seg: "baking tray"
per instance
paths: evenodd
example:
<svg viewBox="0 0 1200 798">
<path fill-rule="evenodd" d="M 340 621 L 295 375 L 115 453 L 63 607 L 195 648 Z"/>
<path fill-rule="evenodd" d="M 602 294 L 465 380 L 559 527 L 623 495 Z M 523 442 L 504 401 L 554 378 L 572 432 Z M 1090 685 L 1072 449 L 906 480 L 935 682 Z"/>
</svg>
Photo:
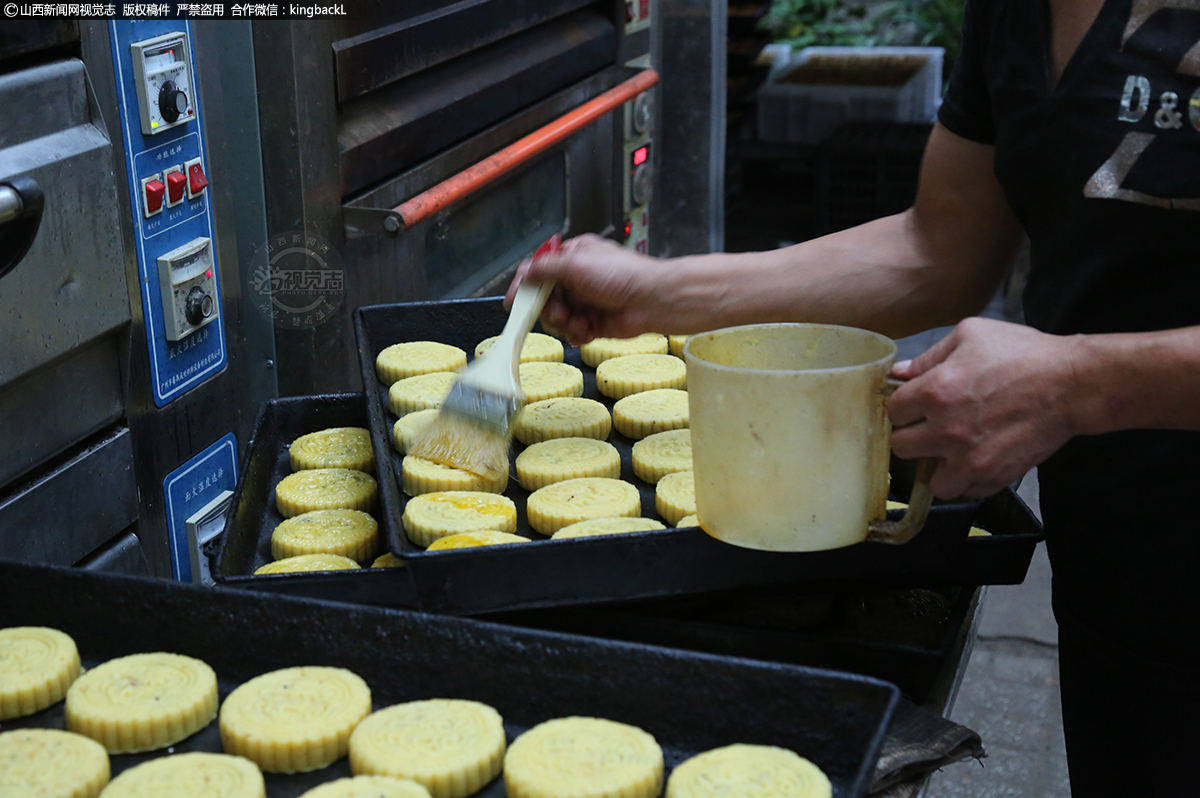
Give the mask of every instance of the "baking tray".
<svg viewBox="0 0 1200 798">
<path fill-rule="evenodd" d="M 642 727 L 660 741 L 668 769 L 695 753 L 736 742 L 778 745 L 797 751 L 817 764 L 829 777 L 839 798 L 862 795 L 867 787 L 898 692 L 893 685 L 865 677 L 544 632 L 378 607 L 362 607 L 231 589 L 215 590 L 189 584 L 0 561 L 0 626 L 43 625 L 62 629 L 75 639 L 87 667 L 116 656 L 145 651 L 169 651 L 203 659 L 217 671 L 222 699 L 239 683 L 269 670 L 300 665 L 345 666 L 367 680 L 376 709 L 403 701 L 437 697 L 473 699 L 493 705 L 504 718 L 508 741 L 538 722 L 566 715 L 600 716 Z M 318 783 L 350 775 L 344 758 L 328 768 L 308 774 L 266 776 L 269 797 L 293 797 Z M 5 727 L 64 727 L 62 703 L 24 719 L 5 723 Z M 221 749 L 216 723 L 172 748 L 176 752 Z M 114 775 L 156 754 L 111 756 Z M 503 782 L 499 778 L 476 795 L 503 798 Z"/>
<path fill-rule="evenodd" d="M 222 534 L 217 537 L 210 552 L 211 572 L 215 582 L 254 590 L 353 602 L 411 607 L 418 603 L 410 575 L 403 569 L 376 569 L 253 576 L 253 571 L 272 560 L 270 541 L 272 530 L 285 519 L 275 505 L 275 485 L 291 472 L 288 446 L 299 436 L 331 427 L 348 426 L 369 427 L 363 394 L 352 393 L 276 399 L 263 403 L 241 461 L 240 479 L 231 502 L 232 510 Z M 372 512 L 383 529 L 379 504 Z"/>
<path fill-rule="evenodd" d="M 422 610 L 461 614 L 703 593 L 758 585 L 799 584 L 815 588 L 863 585 L 877 587 L 1021 583 L 1041 532 L 1040 524 L 1010 489 L 981 503 L 934 504 L 923 532 L 905 546 L 868 543 L 822 552 L 786 553 L 754 551 L 725 544 L 694 528 L 551 541 L 529 530 L 525 512 L 527 493 L 512 478 L 506 493 L 518 507 L 518 533 L 534 538 L 532 543 L 425 553 L 406 538 L 401 520 L 406 499 L 400 488 L 401 457 L 392 446 L 393 416 L 387 408 L 387 389 L 375 376 L 375 359 L 383 348 L 402 341 L 433 340 L 458 346 L 471 353 L 478 342 L 500 332 L 507 316 L 500 297 L 359 307 L 355 314 L 356 333 L 381 493 L 381 516 L 392 552 L 406 560 Z M 622 478 L 640 488 L 643 516 L 655 518 L 654 488 L 632 475 L 631 441 L 614 430 L 608 439 L 622 456 Z M 594 369 L 583 366 L 577 348 L 568 347 L 565 361 L 583 369 L 586 396 L 613 405 L 596 390 Z M 993 536 L 985 547 L 968 540 L 967 530 L 978 513 L 988 515 Z M 905 496 L 908 468 L 893 468 L 893 483 Z M 984 512 L 989 502 L 1002 508 Z"/>
<path fill-rule="evenodd" d="M 946 614 L 940 621 L 926 625 L 896 624 L 886 631 L 857 628 L 846 619 L 852 603 L 861 600 L 863 593 L 809 596 L 775 588 L 756 588 L 700 597 L 646 601 L 610 606 L 555 608 L 491 614 L 487 619 L 525 628 L 537 628 L 607 639 L 646 643 L 722 655 L 832 669 L 872 676 L 895 684 L 912 702 L 923 705 L 952 652 L 969 610 L 976 588 L 966 587 L 937 590 L 948 601 Z M 754 619 L 755 610 L 765 602 L 783 605 L 793 601 L 828 601 L 828 616 L 787 629 L 787 624 L 767 618 Z"/>
</svg>

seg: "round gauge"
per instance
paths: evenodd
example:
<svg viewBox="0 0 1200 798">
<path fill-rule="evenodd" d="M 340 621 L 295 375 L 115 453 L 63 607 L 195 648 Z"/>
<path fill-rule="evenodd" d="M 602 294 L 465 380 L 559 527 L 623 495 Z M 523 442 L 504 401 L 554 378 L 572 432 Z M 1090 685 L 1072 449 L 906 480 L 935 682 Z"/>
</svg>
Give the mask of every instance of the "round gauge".
<svg viewBox="0 0 1200 798">
<path fill-rule="evenodd" d="M 176 83 L 167 80 L 161 87 L 158 100 L 160 114 L 167 123 L 174 123 L 187 111 L 188 99 L 185 93 L 177 88 Z"/>
<path fill-rule="evenodd" d="M 185 302 L 185 317 L 190 324 L 197 325 L 212 315 L 213 309 L 213 299 L 199 286 L 195 286 L 188 293 Z"/>
</svg>

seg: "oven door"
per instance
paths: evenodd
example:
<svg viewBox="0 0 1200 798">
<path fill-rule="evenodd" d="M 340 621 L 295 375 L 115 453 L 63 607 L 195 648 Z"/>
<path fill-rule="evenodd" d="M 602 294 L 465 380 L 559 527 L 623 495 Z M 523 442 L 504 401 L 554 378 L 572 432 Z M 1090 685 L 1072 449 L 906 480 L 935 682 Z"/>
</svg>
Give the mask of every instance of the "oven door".
<svg viewBox="0 0 1200 798">
<path fill-rule="evenodd" d="M 0 558 L 71 565 L 136 521 L 138 514 L 130 431 L 125 425 L 122 361 L 128 338 L 130 313 L 111 144 L 107 137 L 84 63 L 72 57 L 0 73 L 0 103 L 5 115 L 0 127 L 0 454 Z"/>
<path fill-rule="evenodd" d="M 385 292 L 397 296 L 434 300 L 503 293 L 519 263 L 555 232 L 569 237 L 588 231 L 611 237 L 622 222 L 627 189 L 625 143 L 630 112 L 636 98 L 646 93 L 658 78 L 654 71 L 613 67 L 583 81 L 401 175 L 348 201 L 344 207 L 348 262 L 362 264 L 388 263 L 399 283 Z"/>
</svg>

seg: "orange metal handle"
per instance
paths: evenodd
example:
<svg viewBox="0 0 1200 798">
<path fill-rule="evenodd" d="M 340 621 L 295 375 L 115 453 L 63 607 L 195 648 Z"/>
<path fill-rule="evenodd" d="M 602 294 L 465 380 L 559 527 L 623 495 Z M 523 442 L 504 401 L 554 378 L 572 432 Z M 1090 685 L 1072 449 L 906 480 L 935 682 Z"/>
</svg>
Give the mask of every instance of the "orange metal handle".
<svg viewBox="0 0 1200 798">
<path fill-rule="evenodd" d="M 474 165 L 398 206 L 392 210 L 400 216 L 405 228 L 411 228 L 454 202 L 474 192 L 539 154 L 658 83 L 659 75 L 654 69 L 647 69 Z"/>
</svg>

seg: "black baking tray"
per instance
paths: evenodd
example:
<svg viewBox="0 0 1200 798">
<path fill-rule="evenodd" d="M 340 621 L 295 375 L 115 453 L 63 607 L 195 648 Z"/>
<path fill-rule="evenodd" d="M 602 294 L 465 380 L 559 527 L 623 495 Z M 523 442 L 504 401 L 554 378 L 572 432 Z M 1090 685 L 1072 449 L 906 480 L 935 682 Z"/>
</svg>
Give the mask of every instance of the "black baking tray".
<svg viewBox="0 0 1200 798">
<path fill-rule="evenodd" d="M 219 590 L 183 583 L 0 561 L 0 626 L 37 625 L 59 628 L 75 638 L 86 666 L 134 652 L 167 651 L 200 658 L 217 671 L 222 699 L 238 684 L 266 671 L 303 664 L 347 667 L 369 683 L 375 708 L 434 696 L 470 699 L 493 705 L 504 718 L 508 741 L 538 722 L 567 715 L 597 716 L 640 726 L 662 744 L 667 770 L 698 752 L 737 742 L 783 746 L 809 758 L 828 775 L 838 798 L 862 795 L 867 787 L 898 692 L 894 685 L 861 676 L 580 637 L 379 607 L 365 607 L 239 590 Z M 294 797 L 319 783 L 350 775 L 345 758 L 324 769 L 308 774 L 266 775 L 268 797 Z M 27 718 L 5 723 L 5 728 L 65 726 L 62 702 Z M 222 750 L 215 723 L 172 748 L 174 752 Z M 111 756 L 113 775 L 161 753 Z M 503 780 L 498 778 L 476 795 L 503 798 Z"/>
<path fill-rule="evenodd" d="M 944 617 L 922 624 L 889 624 L 887 629 L 864 628 L 849 621 L 852 605 L 868 597 L 861 593 L 806 595 L 778 588 L 757 588 L 678 599 L 654 600 L 615 605 L 554 608 L 490 614 L 488 620 L 529 628 L 544 629 L 607 639 L 646 643 L 722 655 L 832 669 L 872 676 L 896 684 L 905 696 L 918 705 L 926 701 L 937 678 L 952 656 L 975 595 L 975 587 L 934 590 L 947 602 Z M 826 616 L 788 628 L 788 624 L 766 618 L 755 619 L 755 609 L 765 602 L 783 604 L 794 601 L 827 602 Z"/>
<path fill-rule="evenodd" d="M 355 313 L 355 325 L 381 496 L 381 516 L 392 552 L 406 561 L 422 610 L 462 614 L 704 593 L 758 585 L 801 584 L 811 588 L 865 585 L 880 587 L 1021 583 L 1041 534 L 1041 525 L 1011 489 L 982 502 L 934 504 L 923 532 L 903 546 L 868 543 L 822 552 L 786 553 L 755 551 L 722 543 L 697 528 L 634 533 L 552 541 L 530 530 L 525 515 L 526 492 L 512 478 L 506 493 L 518 507 L 518 533 L 533 538 L 533 543 L 428 552 L 408 541 L 401 522 L 406 497 L 400 488 L 401 458 L 392 444 L 392 426 L 396 419 L 387 408 L 387 388 L 375 376 L 375 360 L 382 348 L 403 341 L 436 340 L 472 352 L 478 342 L 501 331 L 507 314 L 499 297 L 360 307 Z M 640 488 L 643 515 L 655 519 L 654 488 L 632 475 L 631 441 L 614 430 L 608 439 L 622 456 L 622 478 Z M 586 396 L 613 405 L 596 390 L 594 369 L 582 366 L 577 347 L 567 347 L 566 361 L 583 369 Z M 967 530 L 977 516 L 989 518 L 993 537 L 982 546 L 967 538 Z M 893 467 L 893 481 L 903 492 L 909 469 Z"/>
<path fill-rule="evenodd" d="M 291 472 L 288 446 L 300 436 L 331 427 L 352 426 L 368 428 L 369 422 L 364 398 L 361 392 L 275 399 L 262 404 L 241 462 L 241 476 L 231 503 L 232 510 L 222 534 L 217 537 L 209 554 L 215 582 L 249 589 L 352 602 L 412 607 L 418 603 L 411 578 L 405 569 L 376 569 L 253 576 L 254 570 L 272 561 L 270 534 L 284 519 L 275 504 L 275 485 Z M 383 530 L 378 503 L 372 512 Z"/>
</svg>

